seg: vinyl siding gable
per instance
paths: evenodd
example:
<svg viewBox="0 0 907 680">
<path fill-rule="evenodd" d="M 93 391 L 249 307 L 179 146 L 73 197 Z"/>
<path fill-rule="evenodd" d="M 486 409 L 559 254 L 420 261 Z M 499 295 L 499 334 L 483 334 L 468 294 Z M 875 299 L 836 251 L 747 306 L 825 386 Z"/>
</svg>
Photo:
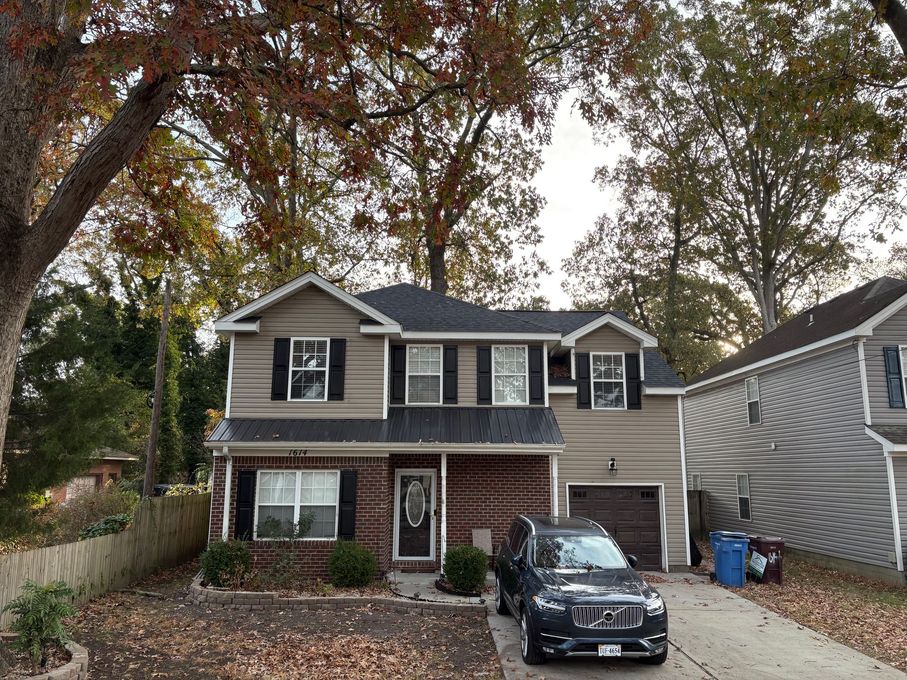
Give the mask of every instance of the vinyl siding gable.
<svg viewBox="0 0 907 680">
<path fill-rule="evenodd" d="M 608 326 L 603 326 L 577 339 L 575 348 L 575 352 L 610 352 L 639 353 L 641 349 L 639 341 L 624 334 Z"/>
</svg>

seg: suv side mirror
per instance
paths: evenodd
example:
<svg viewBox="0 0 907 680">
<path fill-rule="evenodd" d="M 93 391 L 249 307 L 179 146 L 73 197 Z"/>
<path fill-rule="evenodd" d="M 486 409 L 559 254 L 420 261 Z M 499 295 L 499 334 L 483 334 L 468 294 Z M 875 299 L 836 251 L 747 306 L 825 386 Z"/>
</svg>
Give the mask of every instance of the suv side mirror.
<svg viewBox="0 0 907 680">
<path fill-rule="evenodd" d="M 631 568 L 635 568 L 638 564 L 638 560 L 636 556 L 634 555 L 626 555 L 627 562 L 628 562 Z"/>
<path fill-rule="evenodd" d="M 526 565 L 526 561 L 524 555 L 516 555 L 511 560 L 512 564 L 521 570 L 525 569 Z"/>
</svg>

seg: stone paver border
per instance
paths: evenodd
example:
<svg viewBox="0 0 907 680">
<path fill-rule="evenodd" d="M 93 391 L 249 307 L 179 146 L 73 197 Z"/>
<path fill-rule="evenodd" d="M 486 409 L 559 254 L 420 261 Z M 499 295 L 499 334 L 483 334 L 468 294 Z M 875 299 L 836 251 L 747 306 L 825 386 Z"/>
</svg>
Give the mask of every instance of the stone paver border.
<svg viewBox="0 0 907 680">
<path fill-rule="evenodd" d="M 65 643 L 65 648 L 70 652 L 71 658 L 68 663 L 55 669 L 50 672 L 29 677 L 29 680 L 88 680 L 88 650 L 74 642 Z M 4 633 L 1 637 L 5 639 L 16 636 L 8 633 Z"/>
<path fill-rule="evenodd" d="M 401 614 L 428 615 L 448 615 L 485 618 L 487 614 L 485 606 L 481 604 L 434 602 L 429 601 L 377 596 L 349 597 L 281 597 L 275 592 L 232 591 L 207 587 L 203 585 L 200 573 L 189 586 L 189 600 L 195 604 L 212 608 L 220 608 L 245 611 L 271 611 L 291 609 L 298 610 L 331 610 L 357 608 L 369 605 L 378 605 Z"/>
</svg>

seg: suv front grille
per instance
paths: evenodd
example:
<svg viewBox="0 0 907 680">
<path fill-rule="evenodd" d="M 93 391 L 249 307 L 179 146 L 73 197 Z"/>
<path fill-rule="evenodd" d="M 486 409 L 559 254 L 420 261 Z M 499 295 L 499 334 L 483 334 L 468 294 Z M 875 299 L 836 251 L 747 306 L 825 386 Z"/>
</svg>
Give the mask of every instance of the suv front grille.
<svg viewBox="0 0 907 680">
<path fill-rule="evenodd" d="M 643 608 L 638 605 L 619 605 L 615 606 L 572 606 L 572 615 L 574 624 L 580 627 L 599 629 L 623 629 L 637 627 L 642 624 L 643 614 Z"/>
</svg>

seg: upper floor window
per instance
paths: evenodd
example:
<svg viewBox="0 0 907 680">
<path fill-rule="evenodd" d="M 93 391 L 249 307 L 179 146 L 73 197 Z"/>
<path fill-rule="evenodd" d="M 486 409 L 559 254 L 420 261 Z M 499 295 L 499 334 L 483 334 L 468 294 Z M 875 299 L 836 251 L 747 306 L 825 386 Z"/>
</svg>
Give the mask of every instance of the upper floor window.
<svg viewBox="0 0 907 680">
<path fill-rule="evenodd" d="M 592 396 L 592 408 L 597 409 L 626 409 L 626 404 L 625 396 L 626 392 L 624 358 L 623 353 L 592 353 L 590 358 L 591 362 Z"/>
<path fill-rule="evenodd" d="M 325 401 L 327 393 L 328 367 L 328 354 L 329 340 L 325 338 L 292 338 L 291 357 L 289 400 Z"/>
<path fill-rule="evenodd" d="M 492 347 L 493 403 L 497 405 L 515 404 L 528 404 L 528 363 L 526 346 L 502 346 Z"/>
<path fill-rule="evenodd" d="M 759 385 L 757 376 L 753 376 L 745 380 L 745 388 L 748 413 L 748 421 L 750 425 L 761 423 L 761 414 Z"/>
<path fill-rule="evenodd" d="M 407 350 L 407 377 L 406 400 L 408 404 L 440 404 L 442 393 L 442 347 L 438 345 L 408 345 Z"/>
</svg>

